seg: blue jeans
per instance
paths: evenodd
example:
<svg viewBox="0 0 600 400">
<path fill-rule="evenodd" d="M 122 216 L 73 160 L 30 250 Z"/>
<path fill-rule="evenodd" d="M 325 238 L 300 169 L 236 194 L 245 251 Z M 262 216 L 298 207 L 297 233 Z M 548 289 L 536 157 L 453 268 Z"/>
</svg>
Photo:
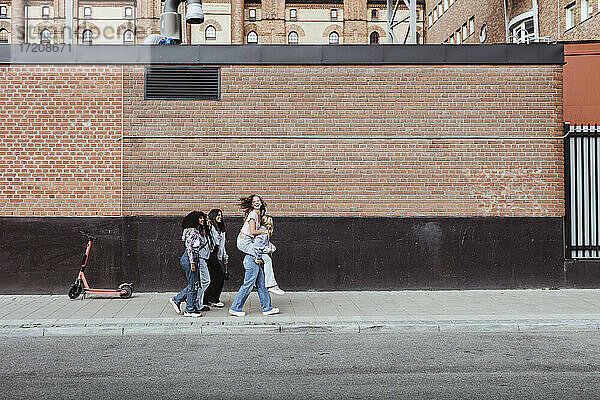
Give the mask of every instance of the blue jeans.
<svg viewBox="0 0 600 400">
<path fill-rule="evenodd" d="M 246 255 L 243 261 L 245 272 L 244 282 L 240 288 L 230 308 L 235 311 L 242 311 L 242 308 L 253 288 L 255 281 L 261 306 L 261 310 L 264 312 L 271 310 L 272 308 L 270 295 L 265 285 L 265 279 L 263 270 L 259 265 L 255 263 L 253 257 L 249 255 Z"/>
<path fill-rule="evenodd" d="M 186 304 L 185 312 L 194 312 L 197 300 L 198 278 L 198 269 L 194 272 L 191 271 L 191 264 L 187 252 L 185 252 L 180 259 L 181 266 L 185 273 L 188 280 L 188 284 L 180 293 L 176 295 L 173 299 L 179 305 L 185 298 Z"/>
<path fill-rule="evenodd" d="M 209 272 L 206 260 L 202 258 L 199 258 L 197 264 L 196 262 L 197 272 L 199 275 L 199 281 L 200 285 L 197 290 L 196 303 L 196 308 L 201 309 L 203 305 L 201 303 L 205 291 L 209 286 L 211 281 Z"/>
</svg>

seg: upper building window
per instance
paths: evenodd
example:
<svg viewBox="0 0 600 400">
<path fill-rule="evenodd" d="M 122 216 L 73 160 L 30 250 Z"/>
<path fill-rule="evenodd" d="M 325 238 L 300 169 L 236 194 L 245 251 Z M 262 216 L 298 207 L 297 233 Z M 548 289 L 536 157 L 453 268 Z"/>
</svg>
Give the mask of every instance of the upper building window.
<svg viewBox="0 0 600 400">
<path fill-rule="evenodd" d="M 434 8 L 433 15 L 433 22 L 436 22 L 438 18 L 438 15 L 437 8 Z"/>
<path fill-rule="evenodd" d="M 446 11 L 449 7 L 449 0 L 444 0 L 444 11 Z"/>
<path fill-rule="evenodd" d="M 373 9 L 372 11 L 371 9 L 371 20 L 374 21 L 378 21 L 378 11 L 377 9 Z"/>
<path fill-rule="evenodd" d="M 49 44 L 51 39 L 51 35 L 50 30 L 46 29 L 44 29 L 40 31 L 40 43 L 45 44 Z"/>
<path fill-rule="evenodd" d="M 50 7 L 48 6 L 42 6 L 41 13 L 42 14 L 42 18 L 50 18 Z"/>
<path fill-rule="evenodd" d="M 486 41 L 487 37 L 487 24 L 484 23 L 481 28 L 480 33 L 479 40 L 482 44 L 483 43 Z"/>
<path fill-rule="evenodd" d="M 85 18 L 91 18 L 92 14 L 92 10 L 91 7 L 84 7 L 83 12 L 84 19 Z"/>
<path fill-rule="evenodd" d="M 290 21 L 297 21 L 297 9 L 290 9 Z"/>
<path fill-rule="evenodd" d="M 288 44 L 298 44 L 298 36 L 297 32 L 293 31 L 289 33 L 288 38 Z"/>
<path fill-rule="evenodd" d="M 256 21 L 256 9 L 249 9 L 249 20 L 252 21 Z"/>
<path fill-rule="evenodd" d="M 334 31 L 335 32 L 331 32 L 329 36 L 329 44 L 331 45 L 335 45 L 339 44 L 339 35 L 338 33 Z"/>
<path fill-rule="evenodd" d="M 442 2 L 440 2 L 437 7 L 438 15 L 439 16 L 441 16 L 443 13 L 443 9 Z"/>
<path fill-rule="evenodd" d="M 469 19 L 469 35 L 473 34 L 475 31 L 475 18 L 474 16 Z"/>
<path fill-rule="evenodd" d="M 593 13 L 593 6 L 589 0 L 581 0 L 581 20 L 583 21 L 589 18 Z"/>
<path fill-rule="evenodd" d="M 0 18 L 7 18 L 7 6 L 0 6 Z"/>
<path fill-rule="evenodd" d="M 433 23 L 433 17 L 431 13 L 428 17 L 428 24 L 430 27 Z"/>
<path fill-rule="evenodd" d="M 459 28 L 455 33 L 455 36 L 456 44 L 460 44 L 461 42 L 461 32 Z"/>
<path fill-rule="evenodd" d="M 454 0 L 449 0 L 449 2 L 450 6 L 454 4 Z"/>
<path fill-rule="evenodd" d="M 376 45 L 374 44 L 379 44 L 379 34 L 375 31 L 371 33 L 369 37 L 369 44 Z"/>
<path fill-rule="evenodd" d="M 462 34 L 463 42 L 469 36 L 468 32 L 468 28 L 467 23 L 464 23 L 462 26 Z"/>
<path fill-rule="evenodd" d="M 123 42 L 126 44 L 130 44 L 134 43 L 134 35 L 133 31 L 128 29 L 128 30 L 125 31 L 123 35 Z"/>
<path fill-rule="evenodd" d="M 93 35 L 92 36 L 92 31 L 88 29 L 87 29 L 83 31 L 82 36 L 82 42 L 84 43 L 91 44 Z"/>
<path fill-rule="evenodd" d="M 257 44 L 258 42 L 258 36 L 256 32 L 254 31 L 252 31 L 248 33 L 247 38 L 247 43 L 250 44 Z"/>
<path fill-rule="evenodd" d="M 337 21 L 338 19 L 338 10 L 336 9 L 331 9 L 331 14 L 330 12 L 331 20 L 332 21 Z"/>
<path fill-rule="evenodd" d="M 454 35 L 451 35 L 448 40 L 449 44 L 455 44 L 455 42 Z"/>
<path fill-rule="evenodd" d="M 565 7 L 565 21 L 566 19 L 565 25 L 565 29 L 567 30 L 572 28 L 575 24 L 575 9 L 576 3 L 574 2 Z"/>
<path fill-rule="evenodd" d="M 0 28 L 0 43 L 1 43 L 5 44 L 9 42 L 9 33 L 7 29 L 2 28 L 1 30 Z"/>
<path fill-rule="evenodd" d="M 209 41 L 210 40 L 216 40 L 216 30 L 214 26 L 210 25 L 205 30 L 205 40 Z"/>
<path fill-rule="evenodd" d="M 535 34 L 533 17 L 528 17 L 530 18 L 525 19 L 510 27 L 510 31 L 513 39 L 513 43 L 527 43 L 535 40 Z"/>
<path fill-rule="evenodd" d="M 131 7 L 125 7 L 125 18 L 128 19 L 132 19 L 133 17 L 133 8 Z"/>
</svg>

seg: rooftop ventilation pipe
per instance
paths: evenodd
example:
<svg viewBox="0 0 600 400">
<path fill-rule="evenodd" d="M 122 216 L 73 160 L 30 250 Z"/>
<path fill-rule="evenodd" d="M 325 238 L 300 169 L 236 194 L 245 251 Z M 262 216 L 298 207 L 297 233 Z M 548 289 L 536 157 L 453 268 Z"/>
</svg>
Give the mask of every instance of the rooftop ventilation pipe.
<svg viewBox="0 0 600 400">
<path fill-rule="evenodd" d="M 182 36 L 181 15 L 177 12 L 179 5 L 185 0 L 166 0 L 165 3 L 163 12 L 160 16 L 160 34 L 175 41 L 179 44 L 182 40 Z M 200 24 L 204 22 L 204 17 L 201 0 L 187 0 L 186 18 L 186 22 L 190 24 Z"/>
</svg>

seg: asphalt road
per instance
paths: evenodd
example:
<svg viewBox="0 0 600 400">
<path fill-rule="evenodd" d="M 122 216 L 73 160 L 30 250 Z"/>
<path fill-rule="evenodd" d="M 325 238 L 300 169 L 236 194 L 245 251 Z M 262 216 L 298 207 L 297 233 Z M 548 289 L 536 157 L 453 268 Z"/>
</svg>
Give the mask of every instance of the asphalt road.
<svg viewBox="0 0 600 400">
<path fill-rule="evenodd" d="M 600 333 L 519 334 L 315 334 L 164 336 L 142 336 L 1 338 L 0 345 L 3 366 L 0 372 L 0 399 L 89 399 L 166 399 L 183 398 L 206 399 L 392 399 L 470 398 L 527 399 L 591 399 L 600 397 Z"/>
</svg>

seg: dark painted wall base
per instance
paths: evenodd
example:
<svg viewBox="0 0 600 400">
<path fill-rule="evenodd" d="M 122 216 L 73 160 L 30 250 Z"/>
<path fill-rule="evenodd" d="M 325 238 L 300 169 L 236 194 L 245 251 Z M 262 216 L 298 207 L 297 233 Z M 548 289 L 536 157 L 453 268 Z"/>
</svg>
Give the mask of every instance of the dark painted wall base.
<svg viewBox="0 0 600 400">
<path fill-rule="evenodd" d="M 278 249 L 274 256 L 275 277 L 285 290 L 345 290 L 514 288 L 564 286 L 564 263 L 562 247 L 562 218 L 294 218 L 276 217 L 273 241 Z M 69 218 L 28 218 L 2 217 L 0 223 L 0 292 L 5 294 L 34 293 L 65 293 L 76 277 L 86 241 L 77 231 L 85 230 L 97 235 L 86 274 L 93 287 L 111 288 L 124 281 L 134 282 L 136 291 L 173 291 L 182 289 L 186 283 L 178 260 L 183 252 L 179 217 Z M 225 285 L 225 291 L 237 291 L 242 280 L 241 253 L 236 249 L 235 241 L 243 220 L 227 218 L 231 278 Z M 573 269 L 572 277 L 582 286 L 600 286 L 600 276 L 588 281 L 588 270 Z"/>
<path fill-rule="evenodd" d="M 564 266 L 565 286 L 577 288 L 600 288 L 600 260 L 566 260 Z"/>
</svg>

